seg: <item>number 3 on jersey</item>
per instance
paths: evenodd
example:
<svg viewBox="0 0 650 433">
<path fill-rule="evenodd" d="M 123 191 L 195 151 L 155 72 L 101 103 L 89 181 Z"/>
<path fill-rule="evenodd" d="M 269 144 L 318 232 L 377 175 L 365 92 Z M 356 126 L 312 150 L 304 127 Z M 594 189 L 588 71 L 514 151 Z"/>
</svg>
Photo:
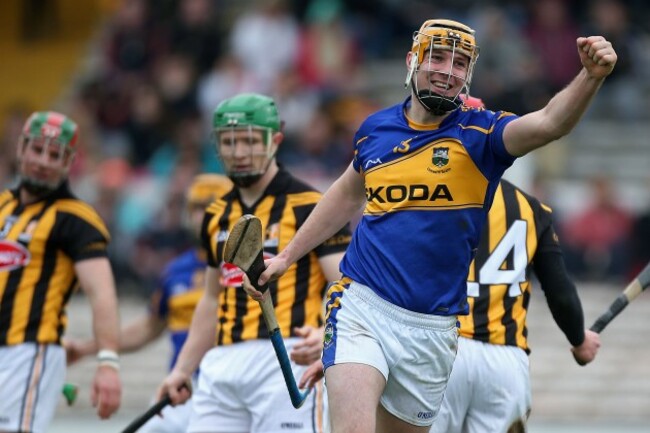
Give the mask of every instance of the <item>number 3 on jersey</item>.
<svg viewBox="0 0 650 433">
<path fill-rule="evenodd" d="M 525 221 L 521 220 L 516 220 L 512 225 L 492 252 L 478 272 L 478 281 L 467 281 L 467 292 L 469 297 L 479 297 L 479 285 L 509 285 L 508 295 L 511 297 L 516 297 L 522 294 L 521 289 L 519 284 L 526 281 L 526 268 L 528 263 L 526 243 L 527 235 L 527 225 Z M 513 269 L 502 269 L 505 261 L 512 252 L 513 262 Z"/>
</svg>

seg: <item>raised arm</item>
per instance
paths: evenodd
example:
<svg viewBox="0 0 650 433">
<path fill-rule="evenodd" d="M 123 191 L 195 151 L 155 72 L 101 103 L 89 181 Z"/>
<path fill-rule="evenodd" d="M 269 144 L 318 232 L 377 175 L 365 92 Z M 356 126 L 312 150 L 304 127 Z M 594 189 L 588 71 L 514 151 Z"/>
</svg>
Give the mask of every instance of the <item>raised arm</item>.
<svg viewBox="0 0 650 433">
<path fill-rule="evenodd" d="M 617 56 L 610 42 L 606 40 L 601 36 L 590 36 L 577 38 L 577 48 L 583 68 L 568 86 L 554 96 L 545 107 L 540 110 L 527 114 L 509 123 L 504 130 L 504 141 L 507 151 L 514 156 L 521 156 L 552 141 L 556 140 L 569 133 L 576 125 L 587 109 L 595 95 L 607 76 L 611 73 L 617 60 Z"/>
</svg>

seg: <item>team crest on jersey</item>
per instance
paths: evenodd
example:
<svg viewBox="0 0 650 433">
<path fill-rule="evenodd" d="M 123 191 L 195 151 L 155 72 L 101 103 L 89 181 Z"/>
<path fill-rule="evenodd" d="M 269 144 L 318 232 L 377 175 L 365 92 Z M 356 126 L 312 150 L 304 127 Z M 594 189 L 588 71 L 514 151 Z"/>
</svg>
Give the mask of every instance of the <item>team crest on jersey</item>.
<svg viewBox="0 0 650 433">
<path fill-rule="evenodd" d="M 332 342 L 333 338 L 333 325 L 330 323 L 328 323 L 325 328 L 324 333 L 324 346 L 325 348 L 329 346 Z"/>
<path fill-rule="evenodd" d="M 441 168 L 447 165 L 449 161 L 449 147 L 434 147 L 433 150 L 432 163 L 436 166 Z"/>
<path fill-rule="evenodd" d="M 27 249 L 21 244 L 11 241 L 2 240 L 0 243 L 0 271 L 11 271 L 20 267 L 26 266 L 30 261 L 31 255 Z"/>
</svg>

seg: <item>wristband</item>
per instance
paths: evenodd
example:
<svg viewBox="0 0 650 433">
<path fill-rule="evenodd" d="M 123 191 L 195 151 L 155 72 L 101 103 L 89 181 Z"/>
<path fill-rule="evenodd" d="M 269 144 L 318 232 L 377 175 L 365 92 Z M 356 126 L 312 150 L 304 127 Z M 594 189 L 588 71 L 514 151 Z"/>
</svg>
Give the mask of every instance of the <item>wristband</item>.
<svg viewBox="0 0 650 433">
<path fill-rule="evenodd" d="M 120 367 L 119 355 L 113 350 L 102 349 L 98 352 L 97 357 L 99 367 L 100 366 L 107 366 L 119 371 Z"/>
</svg>

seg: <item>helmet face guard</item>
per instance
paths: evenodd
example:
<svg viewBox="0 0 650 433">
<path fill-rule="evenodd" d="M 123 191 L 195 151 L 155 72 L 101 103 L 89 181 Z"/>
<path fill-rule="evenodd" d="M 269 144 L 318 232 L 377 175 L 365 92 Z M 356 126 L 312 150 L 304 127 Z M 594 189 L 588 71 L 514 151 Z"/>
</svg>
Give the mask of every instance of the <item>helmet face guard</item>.
<svg viewBox="0 0 650 433">
<path fill-rule="evenodd" d="M 215 128 L 214 133 L 216 137 L 216 153 L 223 163 L 227 174 L 236 186 L 247 187 L 255 183 L 266 173 L 271 161 L 275 156 L 277 148 L 273 146 L 273 132 L 267 128 L 258 128 L 251 125 L 240 127 Z M 237 167 L 240 159 L 247 161 L 244 167 Z"/>
<path fill-rule="evenodd" d="M 274 140 L 274 135 L 281 130 L 281 124 L 275 104 L 272 98 L 257 94 L 242 94 L 221 102 L 213 114 L 213 130 L 217 153 L 224 165 L 227 174 L 236 185 L 243 187 L 248 187 L 258 181 L 266 172 L 277 150 Z"/>
<path fill-rule="evenodd" d="M 66 116 L 52 111 L 33 113 L 25 124 L 19 142 L 17 153 L 17 157 L 19 164 L 20 186 L 36 196 L 43 196 L 57 189 L 66 178 L 74 159 L 78 134 L 78 126 Z"/>
<path fill-rule="evenodd" d="M 427 20 L 418 31 L 414 32 L 405 86 L 411 85 L 416 96 L 423 106 L 435 115 L 442 115 L 459 107 L 463 102 L 458 98 L 462 94 L 468 94 L 475 64 L 479 54 L 479 49 L 475 41 L 474 30 L 459 22 L 448 20 Z M 447 77 L 444 89 L 431 84 L 428 75 L 436 74 Z M 458 88 L 450 94 L 445 89 Z M 424 80 L 421 75 L 426 76 L 426 84 L 422 84 Z M 456 84 L 462 82 L 461 87 Z"/>
</svg>

